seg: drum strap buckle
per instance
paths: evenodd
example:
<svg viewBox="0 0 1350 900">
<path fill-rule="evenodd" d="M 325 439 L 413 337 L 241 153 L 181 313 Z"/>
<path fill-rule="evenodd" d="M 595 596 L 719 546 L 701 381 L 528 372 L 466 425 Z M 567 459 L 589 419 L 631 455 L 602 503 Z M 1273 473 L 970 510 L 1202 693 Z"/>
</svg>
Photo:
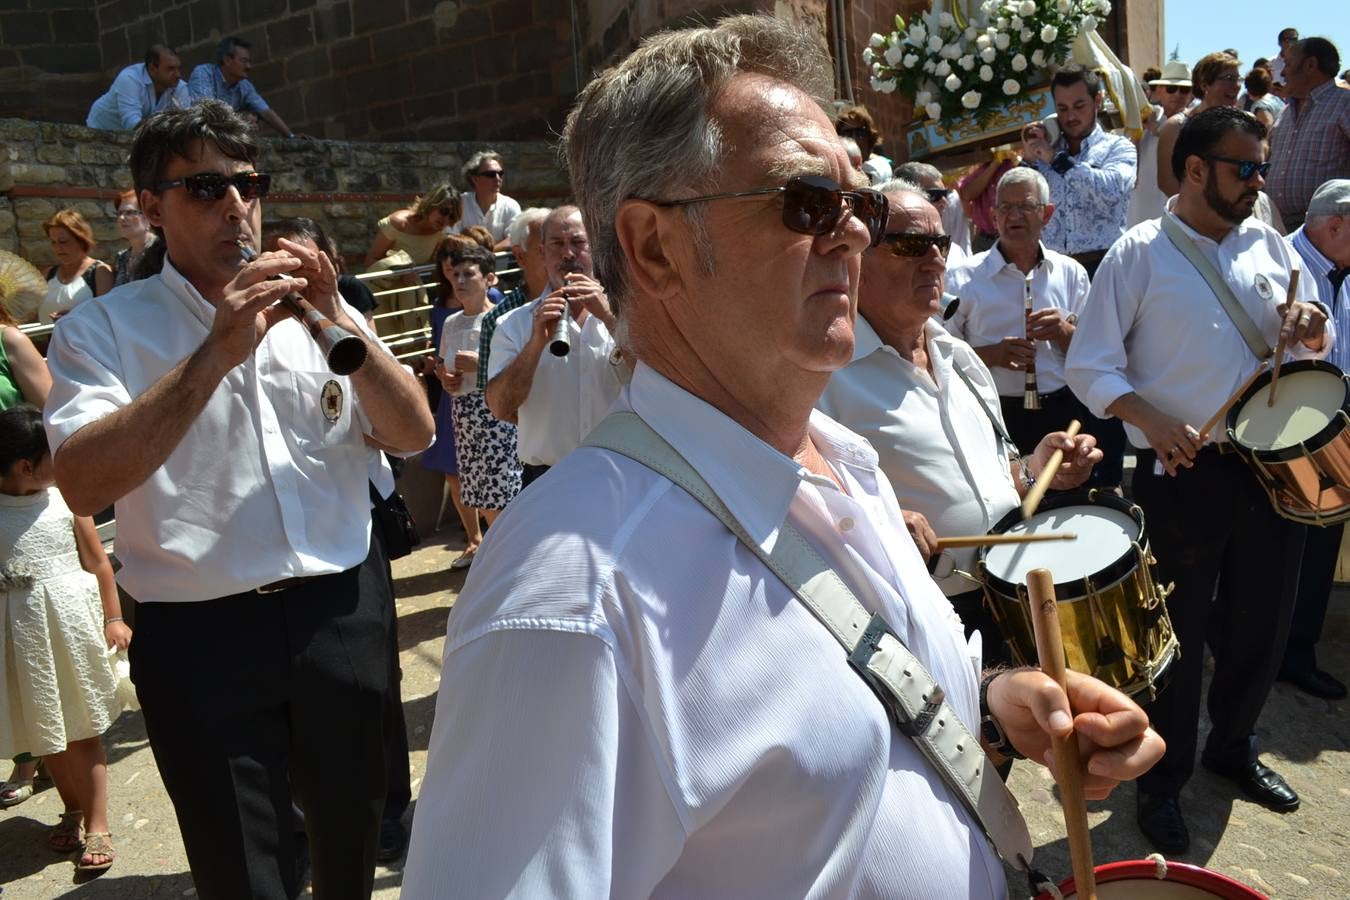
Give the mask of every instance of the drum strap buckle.
<svg viewBox="0 0 1350 900">
<path fill-rule="evenodd" d="M 849 663 L 878 696 L 891 714 L 899 731 L 910 738 L 920 737 L 926 734 L 940 711 L 945 701 L 945 693 L 936 681 L 930 681 L 927 692 L 921 696 L 921 706 L 911 717 L 893 688 L 868 666 L 880 646 L 882 639 L 888 635 L 901 647 L 899 640 L 883 617 L 875 613 L 849 657 Z M 911 676 L 911 672 L 904 672 L 905 676 Z"/>
</svg>

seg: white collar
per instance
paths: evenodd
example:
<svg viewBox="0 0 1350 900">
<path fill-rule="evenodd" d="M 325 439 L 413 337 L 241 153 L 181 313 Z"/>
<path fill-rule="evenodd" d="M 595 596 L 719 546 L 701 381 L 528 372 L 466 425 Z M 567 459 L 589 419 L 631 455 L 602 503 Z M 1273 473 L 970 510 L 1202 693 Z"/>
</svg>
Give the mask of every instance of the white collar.
<svg viewBox="0 0 1350 900">
<path fill-rule="evenodd" d="M 205 300 L 199 292 L 173 265 L 166 255 L 160 275 L 161 281 L 180 302 L 204 325 L 209 329 L 214 319 L 215 311 L 214 305 Z"/>
<path fill-rule="evenodd" d="M 1187 224 L 1175 213 L 1174 209 L 1179 195 L 1174 195 L 1165 202 L 1164 215 L 1171 218 L 1176 224 L 1182 228 L 1185 234 L 1193 240 L 1203 242 L 1216 247 L 1242 233 L 1247 226 L 1247 222 L 1251 221 L 1250 217 L 1243 222 L 1233 226 L 1224 236 L 1221 240 L 1217 241 L 1200 233 Z"/>
<path fill-rule="evenodd" d="M 639 361 L 627 391 L 630 407 L 697 470 L 750 536 L 765 552 L 770 552 L 802 480 L 809 479 L 823 487 L 834 483 L 818 476 L 758 438 L 712 405 L 674 384 L 646 364 Z M 828 463 L 876 470 L 877 456 L 868 443 L 818 411 L 812 410 L 807 431 Z"/>
</svg>

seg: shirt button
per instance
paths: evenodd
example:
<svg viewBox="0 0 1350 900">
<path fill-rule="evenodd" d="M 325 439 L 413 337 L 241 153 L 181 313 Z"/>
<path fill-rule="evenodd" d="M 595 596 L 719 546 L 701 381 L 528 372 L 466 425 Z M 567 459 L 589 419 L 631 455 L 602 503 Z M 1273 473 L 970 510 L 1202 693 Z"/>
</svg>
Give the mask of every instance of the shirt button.
<svg viewBox="0 0 1350 900">
<path fill-rule="evenodd" d="M 854 526 L 854 520 L 850 517 L 844 517 L 839 521 L 838 526 L 842 531 L 847 532 L 852 530 Z"/>
</svg>

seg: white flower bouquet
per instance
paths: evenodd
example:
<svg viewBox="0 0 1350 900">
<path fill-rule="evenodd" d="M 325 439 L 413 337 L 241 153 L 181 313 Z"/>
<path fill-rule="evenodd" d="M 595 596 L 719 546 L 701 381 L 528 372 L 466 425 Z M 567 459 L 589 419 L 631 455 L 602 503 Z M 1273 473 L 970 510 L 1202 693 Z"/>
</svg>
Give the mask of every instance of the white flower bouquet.
<svg viewBox="0 0 1350 900">
<path fill-rule="evenodd" d="M 885 94 L 898 90 L 914 99 L 916 120 L 939 120 L 970 115 L 980 122 L 1048 80 L 1048 70 L 1068 60 L 1074 40 L 1082 32 L 1095 30 L 1099 21 L 1111 12 L 1109 0 L 984 0 L 976 20 L 968 21 L 949 11 L 932 11 L 907 23 L 896 15 L 896 30 L 886 35 L 873 34 L 862 56 L 871 71 L 871 88 Z"/>
</svg>

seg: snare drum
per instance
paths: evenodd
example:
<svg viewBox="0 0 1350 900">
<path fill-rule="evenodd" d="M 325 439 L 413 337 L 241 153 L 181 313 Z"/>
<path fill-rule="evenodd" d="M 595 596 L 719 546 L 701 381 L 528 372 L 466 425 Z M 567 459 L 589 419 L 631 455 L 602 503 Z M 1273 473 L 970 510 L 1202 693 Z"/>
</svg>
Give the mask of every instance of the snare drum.
<svg viewBox="0 0 1350 900">
<path fill-rule="evenodd" d="M 1036 665 L 1037 651 L 1027 598 L 1026 577 L 1032 569 L 1045 568 L 1052 572 L 1067 666 L 1074 671 L 1089 674 L 1132 696 L 1156 697 L 1169 668 L 1180 652 L 1164 602 L 1172 587 L 1159 589 L 1154 576 L 1155 560 L 1150 552 L 1142 510 L 1108 490 L 1047 497 L 1033 516 L 1023 521 L 1020 508 L 1012 511 L 995 526 L 993 534 L 1077 534 L 1076 540 L 986 546 L 978 550 L 976 569 L 990 609 L 1022 665 Z"/>
<path fill-rule="evenodd" d="M 1216 897 L 1225 900 L 1264 900 L 1265 895 L 1221 874 L 1191 864 L 1145 860 L 1138 860 L 1105 864 L 1094 869 L 1098 900 L 1211 900 Z M 1072 877 L 1058 886 L 1065 899 L 1077 897 Z M 1052 900 L 1048 891 L 1037 895 L 1036 900 Z"/>
<path fill-rule="evenodd" d="M 1272 373 L 1267 370 L 1243 393 L 1226 415 L 1227 436 L 1252 468 L 1278 514 L 1303 524 L 1330 525 L 1350 519 L 1350 422 L 1350 388 L 1346 374 L 1330 363 L 1309 360 L 1283 364 L 1274 406 L 1268 406 Z"/>
</svg>

